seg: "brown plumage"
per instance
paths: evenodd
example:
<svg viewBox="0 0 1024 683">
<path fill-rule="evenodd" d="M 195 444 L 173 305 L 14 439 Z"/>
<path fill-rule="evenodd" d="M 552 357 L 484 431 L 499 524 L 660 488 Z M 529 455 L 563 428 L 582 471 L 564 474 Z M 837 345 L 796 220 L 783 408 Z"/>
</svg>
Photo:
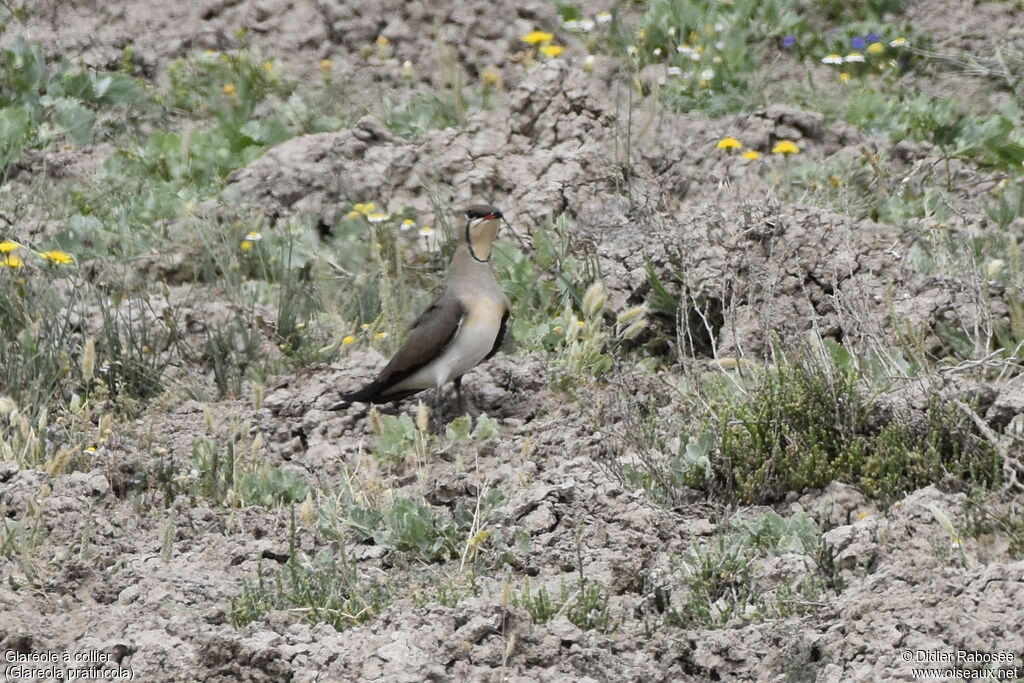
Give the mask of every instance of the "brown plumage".
<svg viewBox="0 0 1024 683">
<path fill-rule="evenodd" d="M 333 408 L 341 408 L 353 402 L 382 403 L 401 399 L 429 388 L 439 389 L 449 381 L 454 381 L 461 402 L 461 377 L 473 367 L 497 353 L 504 339 L 511 304 L 495 278 L 490 261 L 491 251 L 502 215 L 494 206 L 474 204 L 465 211 L 467 221 L 464 229 L 459 232 L 460 243 L 451 259 L 445 290 L 411 325 L 406 341 L 373 381 L 361 389 L 340 396 L 344 401 Z"/>
</svg>

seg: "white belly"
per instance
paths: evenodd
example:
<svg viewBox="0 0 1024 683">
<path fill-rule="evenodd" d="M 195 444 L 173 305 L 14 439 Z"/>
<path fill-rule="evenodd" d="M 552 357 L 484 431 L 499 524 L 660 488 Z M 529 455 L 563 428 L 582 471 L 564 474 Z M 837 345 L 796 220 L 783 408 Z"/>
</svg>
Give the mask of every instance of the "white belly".
<svg viewBox="0 0 1024 683">
<path fill-rule="evenodd" d="M 470 312 L 463 320 L 454 338 L 439 358 L 429 363 L 400 384 L 406 388 L 425 388 L 440 387 L 452 380 L 463 375 L 483 360 L 492 350 L 500 328 L 501 320 L 505 311 L 503 303 L 485 299 L 466 303 Z"/>
</svg>

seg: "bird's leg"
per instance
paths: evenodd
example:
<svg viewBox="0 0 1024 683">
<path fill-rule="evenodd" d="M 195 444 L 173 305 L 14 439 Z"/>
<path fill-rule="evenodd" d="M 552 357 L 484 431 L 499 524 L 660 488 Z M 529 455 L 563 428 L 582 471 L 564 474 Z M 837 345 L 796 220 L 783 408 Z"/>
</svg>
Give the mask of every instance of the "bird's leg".
<svg viewBox="0 0 1024 683">
<path fill-rule="evenodd" d="M 441 434 L 444 426 L 442 411 L 443 405 L 443 394 L 441 386 L 438 386 L 435 390 L 435 397 L 433 409 L 434 415 L 435 430 L 437 434 Z"/>
<path fill-rule="evenodd" d="M 462 376 L 460 375 L 454 379 L 454 386 L 456 394 L 458 408 L 460 415 L 466 415 L 466 406 L 461 388 Z"/>
</svg>

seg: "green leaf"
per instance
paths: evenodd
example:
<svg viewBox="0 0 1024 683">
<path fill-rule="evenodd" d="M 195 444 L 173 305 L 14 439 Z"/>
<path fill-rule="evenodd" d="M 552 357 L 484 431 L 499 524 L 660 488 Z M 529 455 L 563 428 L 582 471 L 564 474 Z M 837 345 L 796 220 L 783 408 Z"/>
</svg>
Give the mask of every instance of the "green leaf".
<svg viewBox="0 0 1024 683">
<path fill-rule="evenodd" d="M 473 436 L 474 440 L 481 441 L 497 436 L 499 433 L 499 425 L 498 421 L 488 416 L 485 412 L 477 418 L 477 422 L 473 432 Z"/>
<path fill-rule="evenodd" d="M 974 352 L 974 344 L 968 336 L 962 331 L 953 327 L 947 323 L 939 322 L 936 326 L 936 332 L 939 337 L 950 346 L 958 357 L 966 359 L 971 358 Z"/>
<path fill-rule="evenodd" d="M 285 124 L 274 118 L 264 120 L 251 120 L 244 124 L 239 130 L 239 132 L 254 141 L 261 144 L 269 146 L 274 145 L 289 139 L 292 135 Z"/>
<path fill-rule="evenodd" d="M 105 74 L 94 83 L 94 88 L 97 101 L 107 104 L 126 104 L 140 101 L 143 95 L 142 91 L 132 78 L 123 74 L 115 73 Z"/>
<path fill-rule="evenodd" d="M 412 419 L 408 414 L 404 413 L 396 417 L 390 416 L 381 416 L 381 433 L 378 446 L 378 452 L 385 457 L 402 457 L 414 442 L 416 429 Z"/>
<path fill-rule="evenodd" d="M 0 109 L 0 171 L 4 170 L 11 164 L 19 160 L 28 137 L 30 116 L 28 111 L 20 107 L 9 107 Z"/>
<path fill-rule="evenodd" d="M 97 96 L 94 90 L 93 83 L 93 79 L 89 74 L 81 72 L 75 73 L 65 73 L 59 84 L 60 88 L 53 88 L 51 83 L 51 88 L 48 89 L 48 94 L 53 95 L 62 95 L 65 97 L 85 101 L 93 101 Z"/>
<path fill-rule="evenodd" d="M 71 141 L 75 145 L 81 147 L 91 142 L 93 129 L 96 119 L 95 113 L 78 102 L 62 98 L 57 101 L 55 120 L 57 124 Z"/>
<path fill-rule="evenodd" d="M 470 435 L 471 421 L 469 417 L 465 416 L 461 416 L 449 422 L 446 428 L 446 438 L 450 441 L 456 442 L 468 440 Z"/>
</svg>

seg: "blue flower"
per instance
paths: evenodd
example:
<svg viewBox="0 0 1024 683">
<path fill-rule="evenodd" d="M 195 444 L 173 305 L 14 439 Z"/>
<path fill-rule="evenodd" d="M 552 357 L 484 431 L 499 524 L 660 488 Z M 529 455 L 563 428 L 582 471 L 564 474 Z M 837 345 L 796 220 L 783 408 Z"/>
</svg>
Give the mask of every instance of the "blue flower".
<svg viewBox="0 0 1024 683">
<path fill-rule="evenodd" d="M 854 49 L 863 49 L 867 43 L 864 37 L 860 36 L 856 36 L 851 40 L 851 44 Z"/>
<path fill-rule="evenodd" d="M 782 42 L 783 46 L 787 48 L 790 48 L 794 46 L 796 42 L 795 36 L 791 34 L 787 34 L 784 38 Z"/>
<path fill-rule="evenodd" d="M 879 36 L 873 32 L 869 32 L 866 37 L 866 42 L 870 43 L 879 42 L 880 40 Z"/>
</svg>

